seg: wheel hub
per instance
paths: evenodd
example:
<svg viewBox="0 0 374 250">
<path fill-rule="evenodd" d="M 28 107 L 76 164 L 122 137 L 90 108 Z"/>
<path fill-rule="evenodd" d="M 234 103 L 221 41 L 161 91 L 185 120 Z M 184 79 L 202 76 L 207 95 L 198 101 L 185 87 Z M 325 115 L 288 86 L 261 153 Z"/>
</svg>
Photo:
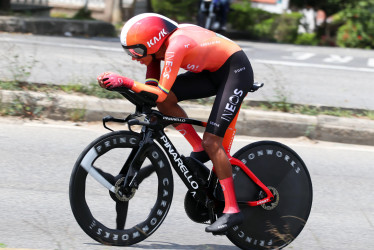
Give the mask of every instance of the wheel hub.
<svg viewBox="0 0 374 250">
<path fill-rule="evenodd" d="M 121 177 L 123 178 L 118 179 L 115 184 L 115 195 L 118 200 L 123 201 L 128 201 L 135 195 L 136 189 L 137 188 L 132 188 L 126 187 L 128 188 L 123 187 L 123 182 L 125 178 L 126 177 Z"/>
<path fill-rule="evenodd" d="M 269 191 L 270 190 L 274 197 L 271 201 L 263 204 L 261 204 L 261 207 L 266 210 L 271 210 L 278 206 L 280 195 L 279 197 L 279 193 L 276 188 L 272 187 L 273 186 L 268 186 Z M 259 194 L 259 199 L 264 199 L 266 197 L 266 193 L 265 192 L 261 190 Z"/>
</svg>

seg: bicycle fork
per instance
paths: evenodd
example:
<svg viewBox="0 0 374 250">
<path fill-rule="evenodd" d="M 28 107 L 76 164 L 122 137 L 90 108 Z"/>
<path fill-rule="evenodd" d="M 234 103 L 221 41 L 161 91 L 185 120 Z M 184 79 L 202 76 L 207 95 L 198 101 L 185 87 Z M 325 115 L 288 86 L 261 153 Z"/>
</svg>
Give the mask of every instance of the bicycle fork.
<svg viewBox="0 0 374 250">
<path fill-rule="evenodd" d="M 139 171 L 144 161 L 145 157 L 145 152 L 147 152 L 147 147 L 152 143 L 153 143 L 152 139 L 153 131 L 148 129 L 143 135 L 143 139 L 140 141 L 139 146 L 136 151 L 131 153 L 129 158 L 119 173 L 123 174 L 127 174 L 126 175 L 121 186 L 123 190 L 127 190 L 129 193 L 129 190 L 137 189 L 140 183 L 143 179 L 147 177 L 142 175 L 150 175 L 153 171 L 153 169 L 147 169 L 153 167 L 151 166 L 143 168 L 144 173 L 139 176 Z"/>
</svg>

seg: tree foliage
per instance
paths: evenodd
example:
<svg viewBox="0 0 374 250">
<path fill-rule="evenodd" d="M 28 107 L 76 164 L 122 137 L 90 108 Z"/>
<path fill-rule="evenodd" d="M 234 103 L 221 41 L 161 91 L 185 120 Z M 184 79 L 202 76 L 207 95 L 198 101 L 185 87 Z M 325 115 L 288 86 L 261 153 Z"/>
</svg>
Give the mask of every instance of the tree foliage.
<svg viewBox="0 0 374 250">
<path fill-rule="evenodd" d="M 229 20 L 234 30 L 246 31 L 251 38 L 266 41 L 274 41 L 282 43 L 290 43 L 294 42 L 297 36 L 297 30 L 299 21 L 301 17 L 301 13 L 288 13 L 278 14 L 267 12 L 257 8 L 253 8 L 249 0 L 244 0 L 241 2 L 232 4 L 231 7 L 233 11 L 229 14 Z"/>
<path fill-rule="evenodd" d="M 6 11 L 10 9 L 10 0 L 1 0 L 0 3 L 0 10 Z"/>
<path fill-rule="evenodd" d="M 346 8 L 342 10 L 339 14 L 340 17 L 344 23 L 338 30 L 337 37 L 337 44 L 342 47 L 369 48 L 374 48 L 374 40 L 373 42 L 374 34 L 374 0 L 360 0 L 347 4 Z"/>
<path fill-rule="evenodd" d="M 347 7 L 347 5 L 356 2 L 356 0 L 326 0 L 322 1 L 318 0 L 290 0 L 290 5 L 297 8 L 303 8 L 307 6 L 311 6 L 315 9 L 323 9 L 326 13 L 329 16 L 334 14 L 338 12 Z"/>
<path fill-rule="evenodd" d="M 194 0 L 182 0 L 184 1 L 176 0 L 151 0 L 152 8 L 154 12 L 164 15 L 178 22 L 178 23 L 183 22 L 190 22 L 195 21 L 198 5 L 198 1 Z"/>
<path fill-rule="evenodd" d="M 327 0 L 323 1 L 315 0 L 290 0 L 290 5 L 297 8 L 303 8 L 307 6 L 312 6 L 315 10 L 320 9 L 325 11 L 327 16 L 332 16 L 333 24 L 337 28 L 336 37 L 336 44 L 341 47 L 364 48 L 374 48 L 374 0 Z"/>
</svg>

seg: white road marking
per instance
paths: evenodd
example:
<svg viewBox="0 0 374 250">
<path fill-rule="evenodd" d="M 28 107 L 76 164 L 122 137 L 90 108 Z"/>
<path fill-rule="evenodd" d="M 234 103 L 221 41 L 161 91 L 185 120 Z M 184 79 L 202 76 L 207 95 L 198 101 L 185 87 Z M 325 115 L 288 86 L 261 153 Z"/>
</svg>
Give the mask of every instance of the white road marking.
<svg viewBox="0 0 374 250">
<path fill-rule="evenodd" d="M 349 56 L 332 55 L 330 55 L 330 56 L 326 58 L 323 60 L 324 62 L 333 63 L 347 63 L 353 60 L 353 57 Z"/>
<path fill-rule="evenodd" d="M 374 58 L 369 58 L 368 61 L 367 65 L 369 66 L 367 67 L 374 67 Z"/>
<path fill-rule="evenodd" d="M 311 58 L 312 57 L 316 55 L 315 53 L 301 52 L 293 52 L 291 56 L 283 56 L 284 59 L 302 60 L 306 60 Z"/>
<path fill-rule="evenodd" d="M 327 69 L 342 70 L 365 72 L 374 73 L 374 69 L 372 68 L 354 67 L 334 65 L 319 64 L 307 63 L 295 62 L 285 61 L 269 60 L 253 59 L 252 61 L 265 64 L 269 64 L 289 66 L 300 67 L 307 67 Z M 87 49 L 100 50 L 116 52 L 123 52 L 122 48 L 107 47 L 91 45 L 83 45 L 60 43 L 56 43 L 40 41 L 34 41 L 18 39 L 10 38 L 0 37 L 0 41 L 10 42 L 14 42 L 32 44 L 37 44 L 53 46 L 62 47 L 72 48 Z M 296 57 L 299 60 L 305 60 L 315 55 L 313 53 L 295 52 Z M 351 57 L 344 57 L 336 56 L 332 55 L 328 60 L 332 61 L 336 60 L 341 62 L 353 60 Z M 374 58 L 370 58 L 368 64 L 369 67 L 374 67 Z M 253 49 L 247 48 L 246 47 L 245 52 Z M 294 59 L 295 57 L 290 57 Z"/>
<path fill-rule="evenodd" d="M 355 71 L 363 72 L 374 73 L 374 69 L 370 68 L 356 67 L 342 66 L 336 65 L 316 64 L 312 63 L 308 63 L 294 62 L 287 61 L 267 60 L 255 59 L 251 61 L 266 64 L 282 65 L 286 66 L 303 67 L 308 67 L 326 69 L 342 70 Z"/>
</svg>

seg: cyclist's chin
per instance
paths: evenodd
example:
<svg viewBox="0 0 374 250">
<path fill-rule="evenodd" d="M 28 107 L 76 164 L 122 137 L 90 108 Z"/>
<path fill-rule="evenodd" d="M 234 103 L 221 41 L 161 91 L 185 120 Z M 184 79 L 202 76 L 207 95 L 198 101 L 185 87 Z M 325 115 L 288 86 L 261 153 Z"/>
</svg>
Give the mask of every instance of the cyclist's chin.
<svg viewBox="0 0 374 250">
<path fill-rule="evenodd" d="M 141 64 L 143 64 L 147 66 L 151 63 L 152 59 L 153 58 L 149 55 L 146 56 L 146 57 L 139 59 L 134 59 L 137 61 Z"/>
</svg>

